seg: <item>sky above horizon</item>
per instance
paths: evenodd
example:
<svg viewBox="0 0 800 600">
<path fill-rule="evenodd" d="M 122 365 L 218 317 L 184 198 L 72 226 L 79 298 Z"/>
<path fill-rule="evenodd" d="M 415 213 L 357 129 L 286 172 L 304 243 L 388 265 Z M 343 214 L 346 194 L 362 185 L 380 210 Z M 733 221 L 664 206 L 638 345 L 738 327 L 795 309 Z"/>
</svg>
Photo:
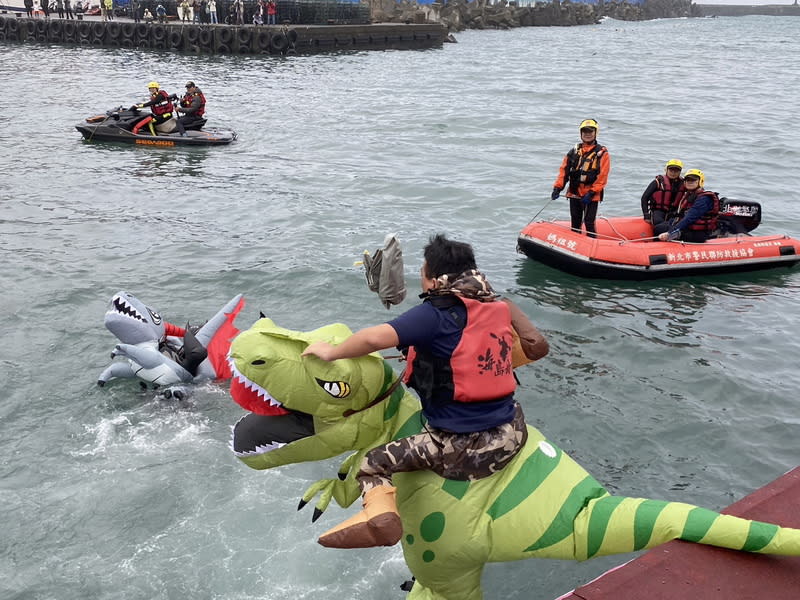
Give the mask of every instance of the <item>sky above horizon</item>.
<svg viewBox="0 0 800 600">
<path fill-rule="evenodd" d="M 698 5 L 739 5 L 754 6 L 777 5 L 785 6 L 794 4 L 794 0 L 779 1 L 771 0 L 761 0 L 763 1 L 755 0 L 700 0 L 702 1 L 695 0 L 694 3 Z"/>
</svg>

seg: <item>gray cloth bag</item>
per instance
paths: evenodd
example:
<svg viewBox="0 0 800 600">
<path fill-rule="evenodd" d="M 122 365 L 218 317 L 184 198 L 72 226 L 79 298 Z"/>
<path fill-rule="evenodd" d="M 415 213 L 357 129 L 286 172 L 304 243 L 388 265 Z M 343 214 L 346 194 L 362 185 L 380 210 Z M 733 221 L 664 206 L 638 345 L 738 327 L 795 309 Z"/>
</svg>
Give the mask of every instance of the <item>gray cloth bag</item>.
<svg viewBox="0 0 800 600">
<path fill-rule="evenodd" d="M 363 260 L 366 271 L 366 278 L 369 289 L 377 294 L 387 310 L 392 305 L 400 304 L 406 297 L 406 290 L 402 252 L 399 241 L 394 232 L 385 236 L 383 248 L 379 249 L 372 256 L 365 250 Z"/>
</svg>

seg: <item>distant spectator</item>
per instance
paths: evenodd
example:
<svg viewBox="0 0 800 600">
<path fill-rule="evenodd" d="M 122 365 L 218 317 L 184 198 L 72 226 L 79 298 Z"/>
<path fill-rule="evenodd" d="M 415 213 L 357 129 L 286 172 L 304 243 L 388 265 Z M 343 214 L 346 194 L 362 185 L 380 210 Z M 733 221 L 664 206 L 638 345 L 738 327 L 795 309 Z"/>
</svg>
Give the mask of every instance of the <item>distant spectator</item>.
<svg viewBox="0 0 800 600">
<path fill-rule="evenodd" d="M 156 8 L 156 18 L 159 23 L 167 23 L 167 14 L 166 10 L 162 4 L 158 4 Z"/>
<path fill-rule="evenodd" d="M 33 18 L 34 14 L 33 13 L 33 9 L 34 5 L 33 0 L 24 0 L 24 5 L 26 10 L 26 14 L 28 18 Z"/>
<path fill-rule="evenodd" d="M 213 24 L 217 24 L 218 22 L 217 6 L 215 0 L 209 0 L 208 5 L 207 5 L 210 18 L 210 22 Z"/>
<path fill-rule="evenodd" d="M 267 25 L 275 25 L 276 23 L 277 8 L 275 0 L 267 0 Z"/>
<path fill-rule="evenodd" d="M 143 18 L 144 22 L 148 24 L 153 23 L 154 19 L 153 15 L 149 9 L 150 8 L 145 8 L 143 12 Z"/>
<path fill-rule="evenodd" d="M 234 0 L 233 6 L 235 15 L 235 24 L 240 25 L 244 25 L 244 5 L 243 0 Z"/>
<path fill-rule="evenodd" d="M 64 7 L 66 18 L 66 19 L 71 20 L 69 19 L 74 19 L 74 16 L 71 5 L 71 0 L 64 0 Z"/>
<path fill-rule="evenodd" d="M 141 22 L 141 5 L 140 0 L 132 0 L 131 5 L 131 9 L 134 22 L 137 23 Z"/>
<path fill-rule="evenodd" d="M 64 7 L 63 0 L 56 0 L 56 8 L 58 15 L 59 18 L 62 19 L 64 18 Z"/>
<path fill-rule="evenodd" d="M 40 0 L 40 7 L 43 14 L 46 19 L 49 19 L 49 0 Z"/>
<path fill-rule="evenodd" d="M 178 10 L 181 22 L 191 22 L 191 12 L 190 5 L 188 0 L 182 0 L 178 8 Z"/>
</svg>

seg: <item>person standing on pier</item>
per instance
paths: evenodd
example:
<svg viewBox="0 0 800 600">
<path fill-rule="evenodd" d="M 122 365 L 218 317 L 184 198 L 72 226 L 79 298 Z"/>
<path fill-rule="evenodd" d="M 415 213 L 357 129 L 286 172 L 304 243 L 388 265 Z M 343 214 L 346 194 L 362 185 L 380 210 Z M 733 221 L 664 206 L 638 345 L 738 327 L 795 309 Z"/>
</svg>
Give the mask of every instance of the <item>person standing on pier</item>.
<svg viewBox="0 0 800 600">
<path fill-rule="evenodd" d="M 266 4 L 267 6 L 267 25 L 276 25 L 276 19 L 277 9 L 275 0 L 267 0 Z"/>
<path fill-rule="evenodd" d="M 74 16 L 71 5 L 71 0 L 64 0 L 64 8 L 67 21 L 68 20 L 73 20 Z"/>
<path fill-rule="evenodd" d="M 140 0 L 132 0 L 131 5 L 131 9 L 134 23 L 137 23 L 141 22 L 141 14 L 140 16 L 141 9 L 141 5 Z"/>
<path fill-rule="evenodd" d="M 64 19 L 64 5 L 63 0 L 56 0 L 56 9 L 58 14 L 58 18 L 63 19 Z"/>
<path fill-rule="evenodd" d="M 49 0 L 40 0 L 40 7 L 45 19 L 49 19 Z"/>
<path fill-rule="evenodd" d="M 610 156 L 606 147 L 599 144 L 596 140 L 599 129 L 598 123 L 593 119 L 585 119 L 579 126 L 581 141 L 577 144 L 565 155 L 551 195 L 551 200 L 558 198 L 562 190 L 567 187 L 566 195 L 570 203 L 571 229 L 580 233 L 582 221 L 589 237 L 596 237 L 595 222 L 599 204 L 603 199 L 603 193 L 610 170 Z"/>
<path fill-rule="evenodd" d="M 211 24 L 218 24 L 218 18 L 216 0 L 209 0 L 208 4 L 208 8 L 211 20 Z"/>
</svg>

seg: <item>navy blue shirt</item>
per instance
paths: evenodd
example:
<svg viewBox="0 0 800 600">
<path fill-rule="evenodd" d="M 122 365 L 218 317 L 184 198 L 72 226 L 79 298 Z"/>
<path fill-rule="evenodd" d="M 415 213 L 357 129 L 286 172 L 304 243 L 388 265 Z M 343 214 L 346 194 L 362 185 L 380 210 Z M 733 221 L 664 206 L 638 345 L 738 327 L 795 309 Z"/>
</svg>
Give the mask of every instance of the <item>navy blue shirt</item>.
<svg viewBox="0 0 800 600">
<path fill-rule="evenodd" d="M 400 348 L 413 346 L 419 351 L 427 352 L 442 358 L 450 358 L 461 340 L 463 328 L 449 312 L 454 311 L 463 325 L 467 323 L 467 310 L 463 303 L 457 301 L 454 306 L 443 308 L 437 307 L 426 301 L 402 314 L 387 323 L 397 332 Z M 436 398 L 421 398 L 423 412 L 429 424 L 435 428 L 458 433 L 467 433 L 485 430 L 513 421 L 515 404 L 512 394 L 504 398 L 487 402 L 477 402 L 467 403 L 455 401 L 450 397 Z"/>
</svg>

